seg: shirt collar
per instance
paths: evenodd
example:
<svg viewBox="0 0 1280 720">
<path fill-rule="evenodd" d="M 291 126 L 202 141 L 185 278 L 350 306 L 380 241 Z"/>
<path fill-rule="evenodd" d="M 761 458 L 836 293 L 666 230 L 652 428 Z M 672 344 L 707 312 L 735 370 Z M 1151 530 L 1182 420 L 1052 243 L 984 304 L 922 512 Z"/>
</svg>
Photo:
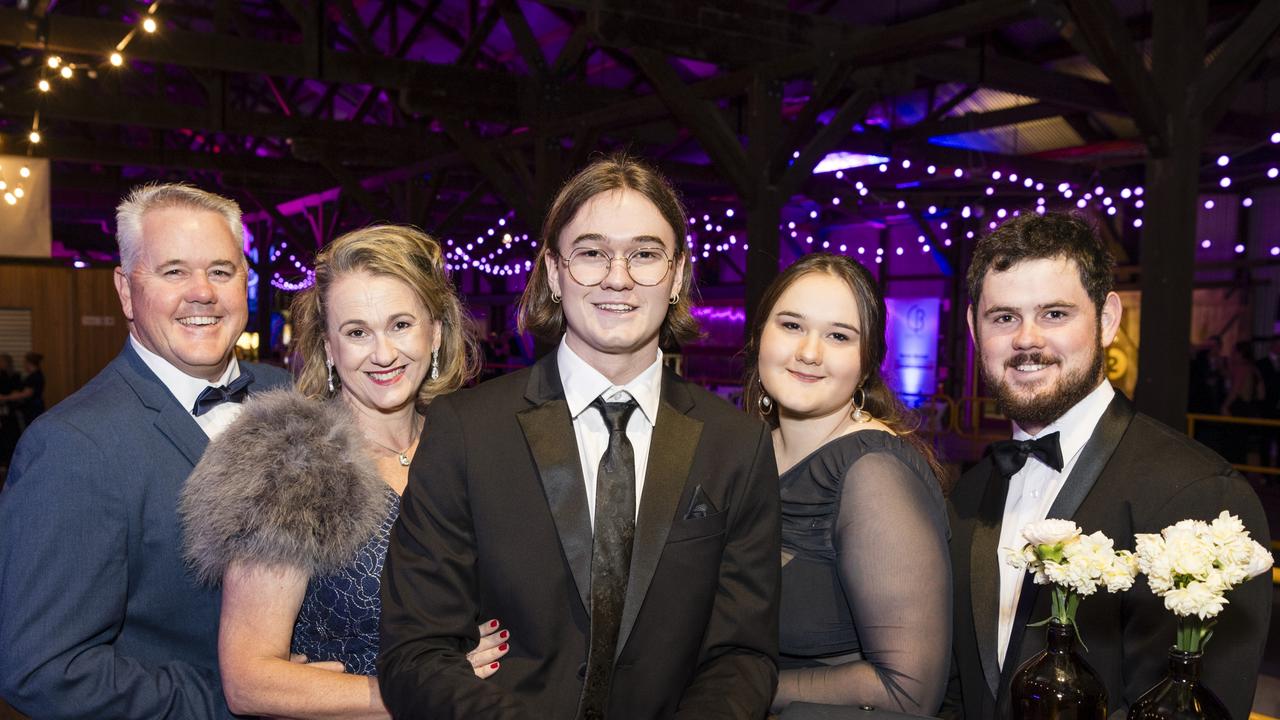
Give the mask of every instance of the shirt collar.
<svg viewBox="0 0 1280 720">
<path fill-rule="evenodd" d="M 1070 465 L 1071 461 L 1083 448 L 1114 397 L 1115 391 L 1110 382 L 1104 378 L 1100 385 L 1065 413 L 1035 436 L 1037 439 L 1054 432 L 1060 432 L 1059 443 L 1065 467 Z M 1033 437 L 1013 423 L 1013 437 L 1017 440 L 1025 440 Z"/>
<path fill-rule="evenodd" d="M 214 382 L 188 375 L 175 367 L 167 360 L 143 346 L 131 333 L 129 339 L 132 346 L 144 363 L 161 381 L 184 409 L 191 411 L 199 394 L 208 386 L 225 386 L 240 375 L 237 359 L 233 355 L 222 375 Z"/>
<path fill-rule="evenodd" d="M 656 418 L 661 398 L 661 372 L 663 353 L 658 349 L 654 362 L 636 377 L 624 385 L 615 385 L 606 377 L 580 357 L 562 340 L 557 351 L 558 370 L 571 417 L 576 419 L 597 397 L 603 396 L 610 402 L 618 392 L 627 392 L 635 401 L 651 426 L 656 425 Z"/>
</svg>

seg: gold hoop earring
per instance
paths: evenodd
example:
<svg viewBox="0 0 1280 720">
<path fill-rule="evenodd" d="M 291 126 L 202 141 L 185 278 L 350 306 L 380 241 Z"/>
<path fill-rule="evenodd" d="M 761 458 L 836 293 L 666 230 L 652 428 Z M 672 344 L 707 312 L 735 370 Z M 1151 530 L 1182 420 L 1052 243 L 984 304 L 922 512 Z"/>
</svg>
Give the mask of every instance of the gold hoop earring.
<svg viewBox="0 0 1280 720">
<path fill-rule="evenodd" d="M 560 304 L 562 296 L 552 291 L 551 294 L 551 301 L 555 304 Z"/>
<path fill-rule="evenodd" d="M 669 304 L 673 306 L 679 303 L 679 294 L 673 294 L 669 299 Z"/>
<path fill-rule="evenodd" d="M 855 391 L 853 397 L 853 410 L 851 414 L 851 419 L 858 424 L 873 419 L 871 414 L 865 411 L 864 408 L 866 401 L 866 394 L 864 388 L 860 386 Z M 861 393 L 861 397 L 859 400 L 859 393 Z"/>
</svg>

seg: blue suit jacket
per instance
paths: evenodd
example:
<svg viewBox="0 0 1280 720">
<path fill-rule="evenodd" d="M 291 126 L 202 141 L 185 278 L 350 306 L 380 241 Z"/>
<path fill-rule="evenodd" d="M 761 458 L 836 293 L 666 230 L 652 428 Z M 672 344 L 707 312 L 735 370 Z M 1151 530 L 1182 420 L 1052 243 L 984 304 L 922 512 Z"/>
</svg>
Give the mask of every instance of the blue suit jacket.
<svg viewBox="0 0 1280 720">
<path fill-rule="evenodd" d="M 40 417 L 21 438 L 0 501 L 0 694 L 16 708 L 36 718 L 211 718 L 228 716 L 218 674 L 216 639 L 220 594 L 195 584 L 183 567 L 177 502 L 180 490 L 209 441 L 201 428 L 127 343 L 123 352 L 83 388 Z M 258 389 L 289 383 L 287 372 L 270 366 L 250 365 Z"/>
</svg>

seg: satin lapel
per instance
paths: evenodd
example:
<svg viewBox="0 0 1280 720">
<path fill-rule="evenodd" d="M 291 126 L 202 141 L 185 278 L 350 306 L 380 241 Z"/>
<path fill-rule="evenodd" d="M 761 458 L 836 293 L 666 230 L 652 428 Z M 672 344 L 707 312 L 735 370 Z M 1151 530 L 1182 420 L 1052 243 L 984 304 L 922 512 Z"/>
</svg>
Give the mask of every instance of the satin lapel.
<svg viewBox="0 0 1280 720">
<path fill-rule="evenodd" d="M 1049 511 L 1047 518 L 1071 519 L 1089 493 L 1119 444 L 1134 416 L 1133 406 L 1123 394 L 1117 391 L 1084 447 L 1070 475 Z"/>
<path fill-rule="evenodd" d="M 517 416 L 531 450 L 564 553 L 584 608 L 590 613 L 590 568 L 593 538 L 579 454 L 571 419 L 560 385 L 553 352 L 534 366 L 525 397 L 538 405 L 519 412 Z"/>
<path fill-rule="evenodd" d="M 621 653 L 633 628 L 665 545 L 668 534 L 678 509 L 678 503 L 687 482 L 704 424 L 684 414 L 693 404 L 681 380 L 669 374 L 664 376 L 663 398 L 653 433 L 634 539 L 630 572 L 616 652 Z"/>
<path fill-rule="evenodd" d="M 1000 669 L 997 654 L 1000 574 L 998 562 L 998 545 L 1008 484 L 999 474 L 990 460 L 986 460 L 989 470 L 987 482 L 979 508 L 970 548 L 970 597 L 976 640 L 984 674 L 993 695 L 999 687 Z"/>
<path fill-rule="evenodd" d="M 590 519 L 576 440 L 565 399 L 556 399 L 518 413 L 518 418 L 532 452 L 563 550 L 585 609 L 590 607 L 590 570 L 592 543 Z"/>
<path fill-rule="evenodd" d="M 158 431 L 173 443 L 194 466 L 200 459 L 208 443 L 208 437 L 186 408 L 181 407 L 171 393 L 139 357 L 127 340 L 125 348 L 113 363 L 118 373 L 133 389 L 144 406 L 157 412 L 154 424 Z"/>
</svg>

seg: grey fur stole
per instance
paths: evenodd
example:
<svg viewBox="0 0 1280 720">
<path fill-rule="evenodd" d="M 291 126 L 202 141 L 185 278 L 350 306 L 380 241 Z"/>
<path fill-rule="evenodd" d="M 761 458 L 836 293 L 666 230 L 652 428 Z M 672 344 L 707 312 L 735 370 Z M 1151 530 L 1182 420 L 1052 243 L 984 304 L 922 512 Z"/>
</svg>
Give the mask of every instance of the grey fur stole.
<svg viewBox="0 0 1280 720">
<path fill-rule="evenodd" d="M 184 556 L 202 584 L 218 584 L 231 560 L 247 560 L 268 565 L 286 565 L 302 569 L 313 575 L 329 574 L 348 564 L 385 518 L 384 484 L 364 450 L 364 442 L 349 410 L 339 402 L 314 401 L 288 389 L 253 394 L 233 424 L 210 445 L 184 486 L 179 506 L 184 528 Z"/>
</svg>

